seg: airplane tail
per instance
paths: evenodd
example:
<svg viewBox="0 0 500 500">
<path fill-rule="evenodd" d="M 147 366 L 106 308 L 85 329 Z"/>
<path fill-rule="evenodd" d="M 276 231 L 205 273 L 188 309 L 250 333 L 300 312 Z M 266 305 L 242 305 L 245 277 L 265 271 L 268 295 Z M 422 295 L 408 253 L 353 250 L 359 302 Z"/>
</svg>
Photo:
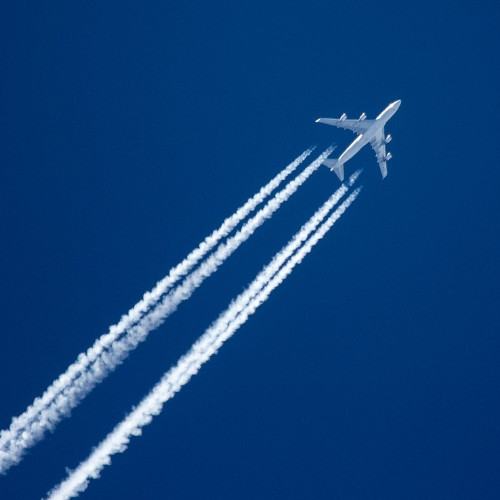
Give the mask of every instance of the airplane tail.
<svg viewBox="0 0 500 500">
<path fill-rule="evenodd" d="M 335 172 L 339 179 L 342 181 L 344 180 L 344 165 L 343 163 L 339 163 L 337 159 L 327 159 L 323 161 L 323 164 Z"/>
</svg>

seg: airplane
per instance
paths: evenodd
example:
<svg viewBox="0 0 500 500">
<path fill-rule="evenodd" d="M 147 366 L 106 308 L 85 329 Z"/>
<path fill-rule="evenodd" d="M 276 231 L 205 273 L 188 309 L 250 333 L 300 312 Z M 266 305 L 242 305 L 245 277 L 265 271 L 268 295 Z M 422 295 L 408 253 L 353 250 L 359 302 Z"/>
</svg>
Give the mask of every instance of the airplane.
<svg viewBox="0 0 500 500">
<path fill-rule="evenodd" d="M 344 181 L 344 164 L 356 154 L 364 146 L 369 142 L 374 149 L 383 179 L 387 174 L 387 161 L 392 158 L 392 154 L 386 151 L 385 146 L 393 139 L 390 134 L 385 137 L 384 127 L 387 122 L 396 112 L 401 104 L 401 100 L 398 100 L 388 105 L 374 120 L 366 120 L 366 113 L 362 113 L 359 119 L 348 119 L 345 113 L 339 118 L 320 118 L 315 121 L 318 123 L 322 123 L 353 131 L 358 134 L 357 138 L 354 140 L 338 159 L 327 159 L 323 163 L 336 173 L 340 180 Z"/>
</svg>

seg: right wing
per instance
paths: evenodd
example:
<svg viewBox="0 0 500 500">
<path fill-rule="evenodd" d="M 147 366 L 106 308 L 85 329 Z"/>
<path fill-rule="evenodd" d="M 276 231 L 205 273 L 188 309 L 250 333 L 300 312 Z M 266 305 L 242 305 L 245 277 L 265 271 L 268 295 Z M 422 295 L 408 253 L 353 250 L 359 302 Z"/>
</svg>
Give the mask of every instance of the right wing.
<svg viewBox="0 0 500 500">
<path fill-rule="evenodd" d="M 387 174 L 387 165 L 386 146 L 384 130 L 381 128 L 371 140 L 370 143 L 372 147 L 375 152 L 380 169 L 381 170 L 382 178 L 385 178 Z"/>
<path fill-rule="evenodd" d="M 344 120 L 333 118 L 318 118 L 316 122 L 334 126 L 345 129 L 350 130 L 355 133 L 362 134 L 376 121 L 374 120 L 342 119 Z"/>
</svg>

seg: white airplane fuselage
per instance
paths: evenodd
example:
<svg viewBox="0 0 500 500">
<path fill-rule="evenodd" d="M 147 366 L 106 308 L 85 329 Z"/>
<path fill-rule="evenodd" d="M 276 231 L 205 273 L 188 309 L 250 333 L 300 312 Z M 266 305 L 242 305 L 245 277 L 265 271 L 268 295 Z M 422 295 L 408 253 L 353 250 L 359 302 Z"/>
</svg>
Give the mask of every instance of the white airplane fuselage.
<svg viewBox="0 0 500 500">
<path fill-rule="evenodd" d="M 367 144 L 368 144 L 377 133 L 384 128 L 387 122 L 395 113 L 398 109 L 401 103 L 401 99 L 392 103 L 379 114 L 372 125 L 363 133 L 358 136 L 347 148 L 338 159 L 338 163 L 344 164 L 354 156 Z"/>
</svg>

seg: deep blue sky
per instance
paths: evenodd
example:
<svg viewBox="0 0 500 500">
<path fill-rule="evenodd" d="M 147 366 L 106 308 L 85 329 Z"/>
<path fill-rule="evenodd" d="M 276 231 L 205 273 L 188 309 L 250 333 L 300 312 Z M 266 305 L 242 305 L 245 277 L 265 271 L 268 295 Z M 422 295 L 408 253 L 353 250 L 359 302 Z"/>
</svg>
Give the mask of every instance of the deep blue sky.
<svg viewBox="0 0 500 500">
<path fill-rule="evenodd" d="M 269 2 L 96 2 L 4 3 L 1 10 L 0 213 L 0 428 L 4 428 L 84 350 L 241 203 L 311 144 L 338 143 L 340 152 L 354 138 L 350 133 L 313 123 L 318 116 L 375 116 L 393 99 L 404 101 L 387 130 L 394 136 L 388 178 L 382 182 L 372 151 L 362 151 L 346 168 L 364 167 L 362 195 L 294 273 L 131 445 L 88 489 L 84 498 L 191 498 L 487 499 L 500 498 L 499 367 L 499 169 L 498 152 L 500 7 L 496 1 L 348 2 Z M 323 168 L 174 315 L 48 437 L 0 481 L 1 499 L 39 498 L 64 477 L 66 466 L 75 467 L 178 358 L 338 185 L 336 177 Z"/>
</svg>

